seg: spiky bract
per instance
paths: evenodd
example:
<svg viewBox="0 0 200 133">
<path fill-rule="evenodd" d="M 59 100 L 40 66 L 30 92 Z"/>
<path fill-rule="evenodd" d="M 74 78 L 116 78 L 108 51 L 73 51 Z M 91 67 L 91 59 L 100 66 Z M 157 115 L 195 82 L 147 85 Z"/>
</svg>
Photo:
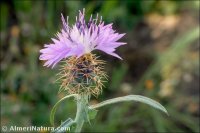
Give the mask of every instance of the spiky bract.
<svg viewBox="0 0 200 133">
<path fill-rule="evenodd" d="M 67 91 L 68 94 L 84 94 L 97 96 L 101 93 L 103 85 L 103 81 L 104 83 L 106 78 L 107 80 L 107 76 L 103 70 L 103 66 L 105 63 L 104 61 L 100 60 L 93 54 L 89 53 L 77 58 L 73 56 L 69 58 L 65 61 L 61 67 L 61 71 L 58 75 L 58 81 L 61 82 L 60 91 L 64 91 L 63 90 Z"/>
</svg>

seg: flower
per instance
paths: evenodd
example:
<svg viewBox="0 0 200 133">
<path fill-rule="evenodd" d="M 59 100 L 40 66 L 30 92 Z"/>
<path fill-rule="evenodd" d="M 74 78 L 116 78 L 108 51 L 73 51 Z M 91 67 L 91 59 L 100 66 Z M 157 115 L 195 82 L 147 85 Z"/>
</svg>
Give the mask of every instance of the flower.
<svg viewBox="0 0 200 133">
<path fill-rule="evenodd" d="M 71 56 L 75 56 L 78 58 L 85 54 L 90 53 L 94 50 L 100 50 L 106 53 L 121 59 L 121 57 L 115 53 L 115 49 L 120 46 L 125 44 L 127 43 L 121 42 L 116 42 L 126 34 L 121 34 L 114 32 L 116 31 L 112 29 L 112 24 L 105 25 L 103 20 L 102 22 L 102 17 L 98 18 L 98 13 L 95 19 L 93 19 L 92 14 L 88 22 L 86 24 L 85 17 L 85 9 L 83 9 L 83 12 L 79 11 L 79 14 L 78 19 L 76 16 L 76 20 L 75 24 L 70 27 L 68 23 L 68 16 L 67 19 L 67 23 L 65 20 L 62 14 L 61 13 L 62 24 L 63 22 L 63 27 L 60 32 L 57 33 L 57 39 L 53 38 L 52 39 L 53 43 L 47 44 L 45 44 L 44 48 L 40 50 L 41 55 L 39 56 L 40 60 L 44 60 L 46 61 L 44 65 L 48 67 L 52 66 L 52 68 L 60 61 L 65 58 L 67 58 Z"/>
</svg>

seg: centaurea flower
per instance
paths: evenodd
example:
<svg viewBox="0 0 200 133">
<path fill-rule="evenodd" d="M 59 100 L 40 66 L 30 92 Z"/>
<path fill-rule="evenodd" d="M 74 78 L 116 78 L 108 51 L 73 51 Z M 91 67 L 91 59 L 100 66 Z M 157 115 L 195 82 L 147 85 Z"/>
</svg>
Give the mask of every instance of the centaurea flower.
<svg viewBox="0 0 200 133">
<path fill-rule="evenodd" d="M 53 43 L 44 45 L 45 48 L 40 50 L 41 54 L 40 56 L 40 60 L 44 60 L 46 61 L 44 65 L 48 67 L 52 66 L 52 68 L 60 61 L 63 59 L 66 59 L 66 64 L 63 65 L 61 71 L 58 75 L 58 81 L 61 81 L 60 91 L 67 90 L 68 94 L 78 94 L 87 93 L 88 95 L 92 94 L 96 96 L 101 92 L 103 84 L 106 78 L 106 74 L 103 70 L 104 61 L 98 60 L 96 56 L 91 52 L 94 50 L 100 50 L 108 54 L 116 57 L 121 59 L 121 57 L 114 53 L 116 48 L 127 43 L 122 42 L 116 42 L 126 34 L 120 34 L 115 32 L 112 27 L 112 24 L 105 25 L 103 20 L 102 22 L 102 17 L 98 18 L 98 13 L 95 19 L 91 16 L 88 22 L 85 21 L 85 9 L 83 9 L 83 12 L 79 11 L 79 15 L 76 19 L 75 24 L 70 27 L 68 21 L 68 16 L 66 22 L 63 15 L 61 13 L 61 18 L 63 27 L 59 33 L 57 33 L 57 39 L 52 38 Z"/>
<path fill-rule="evenodd" d="M 64 63 L 61 68 L 58 74 L 58 81 L 61 81 L 60 91 L 66 90 L 68 94 L 56 103 L 51 112 L 50 121 L 54 126 L 54 116 L 57 107 L 59 103 L 66 99 L 74 96 L 77 103 L 77 111 L 76 116 L 74 120 L 69 118 L 60 125 L 61 126 L 54 131 L 57 132 L 64 132 L 63 127 L 67 128 L 74 124 L 76 124 L 75 132 L 80 132 L 84 122 L 88 122 L 92 119 L 90 114 L 96 115 L 97 111 L 96 109 L 106 105 L 126 101 L 139 101 L 147 104 L 167 113 L 166 109 L 161 105 L 155 101 L 149 98 L 137 95 L 130 95 L 122 97 L 115 98 L 107 100 L 95 105 L 89 105 L 90 95 L 98 96 L 101 92 L 104 80 L 107 77 L 103 69 L 105 62 L 99 59 L 96 55 L 91 52 L 94 50 L 100 50 L 108 54 L 121 59 L 121 57 L 115 53 L 116 48 L 127 43 L 117 41 L 126 34 L 120 34 L 115 32 L 112 28 L 112 24 L 105 25 L 103 21 L 102 22 L 102 17 L 98 18 L 98 13 L 95 19 L 91 16 L 88 22 L 85 21 L 85 11 L 83 8 L 83 12 L 79 11 L 78 19 L 76 16 L 76 23 L 70 27 L 68 21 L 68 16 L 67 18 L 67 23 L 61 13 L 61 16 L 63 27 L 59 33 L 57 33 L 57 39 L 52 38 L 53 43 L 47 44 L 44 46 L 45 48 L 41 50 L 40 60 L 44 60 L 45 62 L 44 66 L 51 67 L 53 68 L 57 63 L 64 59 Z"/>
</svg>

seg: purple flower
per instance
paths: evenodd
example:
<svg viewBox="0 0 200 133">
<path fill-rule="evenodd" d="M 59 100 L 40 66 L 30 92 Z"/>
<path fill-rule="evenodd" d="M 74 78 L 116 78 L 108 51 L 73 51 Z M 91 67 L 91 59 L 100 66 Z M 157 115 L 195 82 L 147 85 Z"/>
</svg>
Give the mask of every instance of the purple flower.
<svg viewBox="0 0 200 133">
<path fill-rule="evenodd" d="M 116 31 L 112 29 L 112 24 L 105 25 L 103 21 L 102 20 L 102 16 L 99 21 L 98 14 L 97 15 L 95 19 L 93 19 L 92 14 L 88 22 L 86 23 L 84 16 L 85 16 L 85 11 L 83 8 L 83 12 L 79 11 L 79 14 L 78 19 L 76 16 L 76 23 L 70 27 L 68 23 L 68 16 L 67 19 L 67 24 L 62 14 L 61 13 L 61 17 L 63 25 L 63 29 L 60 30 L 62 31 L 57 33 L 57 37 L 56 39 L 52 38 L 53 43 L 47 44 L 45 44 L 44 48 L 40 50 L 41 55 L 39 56 L 40 60 L 44 60 L 46 61 L 44 65 L 45 66 L 49 67 L 50 66 L 54 67 L 58 62 L 65 58 L 67 58 L 71 56 L 75 56 L 79 58 L 81 56 L 94 50 L 100 50 L 106 53 L 121 59 L 122 58 L 115 53 L 114 53 L 116 48 L 127 43 L 122 42 L 116 42 L 126 34 L 121 34 L 114 32 Z"/>
</svg>

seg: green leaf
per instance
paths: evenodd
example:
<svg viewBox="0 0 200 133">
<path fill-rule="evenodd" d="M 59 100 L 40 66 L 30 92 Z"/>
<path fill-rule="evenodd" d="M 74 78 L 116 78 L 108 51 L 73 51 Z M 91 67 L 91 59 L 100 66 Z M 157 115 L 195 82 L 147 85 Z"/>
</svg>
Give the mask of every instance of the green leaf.
<svg viewBox="0 0 200 133">
<path fill-rule="evenodd" d="M 63 123 L 52 132 L 53 133 L 62 133 L 66 131 L 70 131 L 70 126 L 75 123 L 71 118 L 68 118 L 66 121 L 62 122 Z"/>
<path fill-rule="evenodd" d="M 51 111 L 50 118 L 50 122 L 54 127 L 54 118 L 56 110 L 59 104 L 64 100 L 71 97 L 75 97 L 78 95 L 76 94 L 70 94 L 72 95 L 68 95 L 59 100 L 54 106 Z"/>
<path fill-rule="evenodd" d="M 97 114 L 98 110 L 94 109 L 90 110 L 89 110 L 88 114 L 89 116 L 90 121 L 91 120 L 95 118 Z"/>
<path fill-rule="evenodd" d="M 164 112 L 168 115 L 168 113 L 166 109 L 159 103 L 149 98 L 143 96 L 137 95 L 127 95 L 129 96 L 119 97 L 107 100 L 95 105 L 92 105 L 88 108 L 93 109 L 94 109 L 107 105 L 117 103 L 127 101 L 135 101 L 144 103 L 149 105 L 155 108 Z"/>
</svg>

